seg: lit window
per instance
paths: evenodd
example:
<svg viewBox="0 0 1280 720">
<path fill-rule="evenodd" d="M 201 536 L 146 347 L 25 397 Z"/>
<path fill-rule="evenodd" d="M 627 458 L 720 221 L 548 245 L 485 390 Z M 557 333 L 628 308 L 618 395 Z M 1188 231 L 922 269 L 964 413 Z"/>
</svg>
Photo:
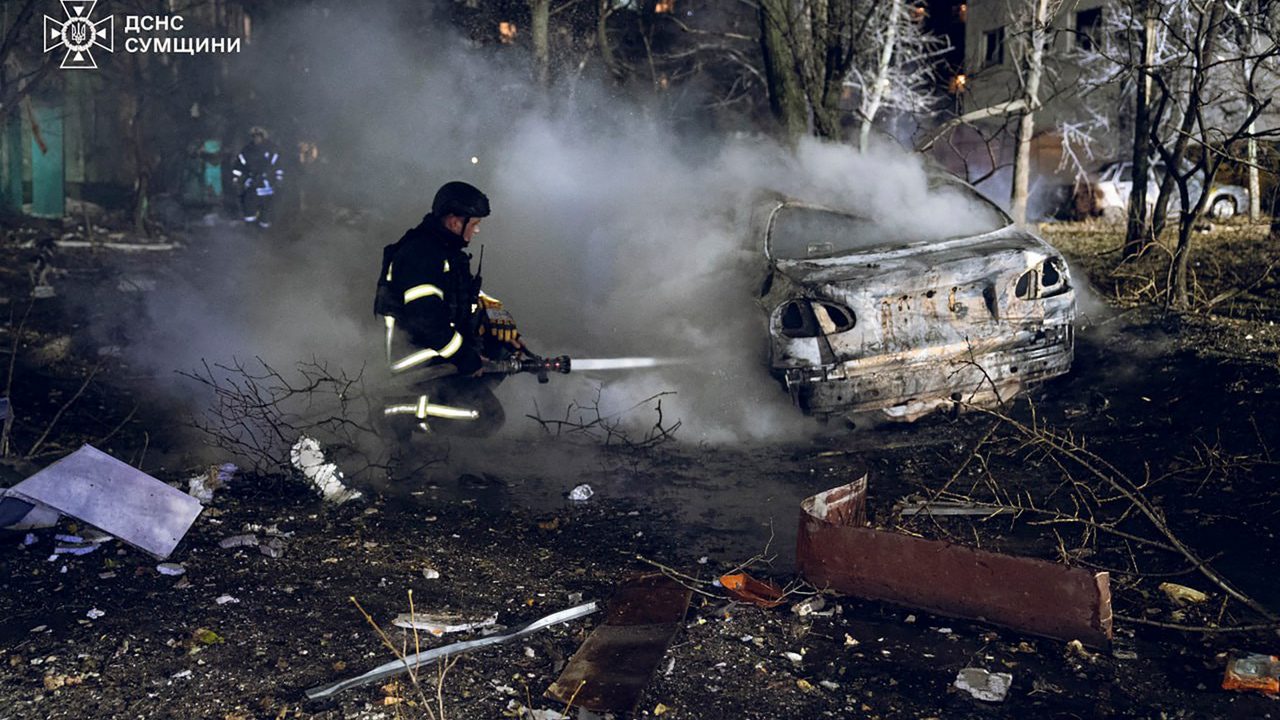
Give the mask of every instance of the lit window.
<svg viewBox="0 0 1280 720">
<path fill-rule="evenodd" d="M 505 44 L 509 44 L 514 42 L 517 32 L 516 24 L 509 22 L 499 22 L 499 33 L 501 42 Z"/>
<path fill-rule="evenodd" d="M 950 80 L 948 89 L 950 93 L 958 95 L 964 92 L 967 88 L 967 77 L 964 73 L 959 73 Z"/>
<path fill-rule="evenodd" d="M 654 8 L 654 12 L 660 14 L 665 13 L 669 14 L 674 12 L 674 4 L 675 0 L 658 0 Z"/>
</svg>

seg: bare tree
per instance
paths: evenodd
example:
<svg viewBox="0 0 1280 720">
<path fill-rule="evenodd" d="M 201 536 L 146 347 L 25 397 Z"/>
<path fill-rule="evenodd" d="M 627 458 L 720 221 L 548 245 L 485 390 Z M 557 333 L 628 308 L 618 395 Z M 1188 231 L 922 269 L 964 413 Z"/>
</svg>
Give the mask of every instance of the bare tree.
<svg viewBox="0 0 1280 720">
<path fill-rule="evenodd" d="M 877 8 L 877 3 L 855 0 L 759 0 L 762 51 L 764 57 L 771 107 L 785 132 L 792 138 L 807 131 L 810 118 L 814 135 L 828 139 L 840 139 L 843 131 L 841 101 L 845 81 L 851 71 L 860 43 Z"/>
<path fill-rule="evenodd" d="M 879 7 L 872 17 L 864 37 L 879 41 L 867 43 L 856 56 L 845 85 L 854 92 L 860 117 L 859 148 L 866 149 L 872 127 L 882 111 L 895 111 L 920 115 L 933 114 L 941 102 L 937 70 L 945 54 L 951 49 L 948 41 L 928 33 L 922 28 L 923 9 L 901 0 L 894 0 Z"/>
<path fill-rule="evenodd" d="M 1041 84 L 1046 72 L 1046 48 L 1054 36 L 1050 24 L 1061 8 L 1062 0 L 1028 0 L 1016 9 L 1014 17 L 1015 37 L 1011 49 L 1021 88 L 1020 94 L 1026 105 L 1020 116 L 1017 129 L 1011 193 L 1011 215 L 1018 225 L 1026 224 L 1030 179 L 1031 145 L 1035 129 L 1035 114 L 1041 105 Z"/>
</svg>

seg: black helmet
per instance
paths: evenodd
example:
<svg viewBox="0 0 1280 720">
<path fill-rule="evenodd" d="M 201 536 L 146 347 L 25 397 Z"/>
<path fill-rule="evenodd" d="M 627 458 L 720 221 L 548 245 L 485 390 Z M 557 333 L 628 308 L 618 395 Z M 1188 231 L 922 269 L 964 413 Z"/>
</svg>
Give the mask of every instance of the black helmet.
<svg viewBox="0 0 1280 720">
<path fill-rule="evenodd" d="M 459 181 L 451 181 L 440 187 L 433 200 L 431 212 L 437 217 L 442 218 L 447 215 L 453 215 L 469 218 L 481 218 L 486 217 L 491 213 L 488 198 L 477 188 L 467 183 Z"/>
</svg>

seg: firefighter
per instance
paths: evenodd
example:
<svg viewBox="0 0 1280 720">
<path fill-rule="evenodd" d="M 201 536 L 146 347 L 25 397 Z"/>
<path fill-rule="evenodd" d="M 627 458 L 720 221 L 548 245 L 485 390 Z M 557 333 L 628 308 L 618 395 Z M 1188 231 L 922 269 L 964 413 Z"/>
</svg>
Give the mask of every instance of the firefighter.
<svg viewBox="0 0 1280 720">
<path fill-rule="evenodd" d="M 456 180 L 443 185 L 435 195 L 430 212 L 419 225 L 407 231 L 399 241 L 385 248 L 374 312 L 383 316 L 386 327 L 386 354 L 393 375 L 410 378 L 415 395 L 403 402 L 391 403 L 384 408 L 384 420 L 403 428 L 406 419 L 419 429 L 428 432 L 444 429 L 461 434 L 487 435 L 499 429 L 505 417 L 502 408 L 492 391 L 502 376 L 483 376 L 484 361 L 527 352 L 513 319 L 499 301 L 481 291 L 478 270 L 473 274 L 467 249 L 490 211 L 488 199 L 477 187 Z M 436 422 L 437 417 L 452 422 Z"/>
<path fill-rule="evenodd" d="M 243 148 L 236 158 L 232 172 L 232 176 L 240 195 L 244 222 L 266 228 L 271 226 L 271 209 L 275 194 L 279 189 L 283 179 L 283 168 L 279 163 L 279 152 L 270 141 L 268 130 L 258 125 L 250 129 L 250 143 Z"/>
</svg>

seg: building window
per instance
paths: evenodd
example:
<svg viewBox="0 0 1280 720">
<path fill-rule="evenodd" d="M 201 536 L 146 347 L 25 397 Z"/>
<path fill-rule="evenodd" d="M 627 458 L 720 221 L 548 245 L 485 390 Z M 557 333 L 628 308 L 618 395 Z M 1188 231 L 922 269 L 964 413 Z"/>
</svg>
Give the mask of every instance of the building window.
<svg viewBox="0 0 1280 720">
<path fill-rule="evenodd" d="M 1089 51 L 1098 48 L 1101 41 L 1102 27 L 1102 7 L 1079 11 L 1075 15 L 1075 27 L 1076 31 L 1075 45 L 1079 50 Z"/>
<path fill-rule="evenodd" d="M 1005 28 L 1002 26 L 984 33 L 982 46 L 983 58 L 982 67 L 987 68 L 1004 64 Z"/>
</svg>

